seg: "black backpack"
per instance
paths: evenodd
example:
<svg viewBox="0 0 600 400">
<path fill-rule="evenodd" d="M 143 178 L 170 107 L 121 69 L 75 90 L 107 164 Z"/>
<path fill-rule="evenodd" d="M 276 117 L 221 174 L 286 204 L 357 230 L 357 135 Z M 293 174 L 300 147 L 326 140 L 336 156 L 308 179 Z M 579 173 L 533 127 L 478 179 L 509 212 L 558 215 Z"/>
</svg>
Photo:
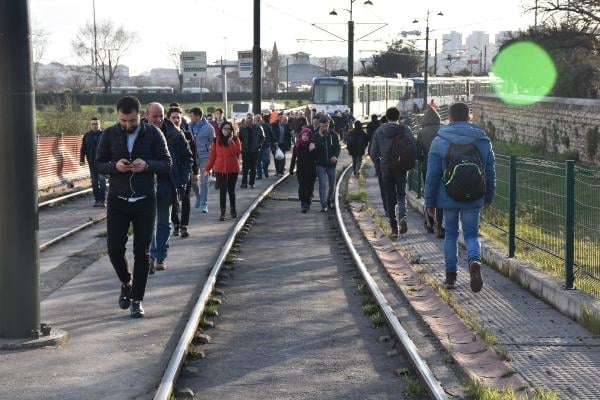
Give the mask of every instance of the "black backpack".
<svg viewBox="0 0 600 400">
<path fill-rule="evenodd" d="M 486 189 L 485 171 L 481 156 L 477 148 L 474 144 L 462 144 L 450 143 L 446 159 L 446 167 L 443 174 L 442 181 L 450 198 L 459 201 L 465 202 L 479 199 L 484 196 Z"/>
<path fill-rule="evenodd" d="M 401 125 L 402 132 L 393 139 L 391 147 L 390 158 L 390 171 L 403 173 L 415 167 L 416 163 L 416 152 L 412 142 L 406 132 L 406 126 Z"/>
</svg>

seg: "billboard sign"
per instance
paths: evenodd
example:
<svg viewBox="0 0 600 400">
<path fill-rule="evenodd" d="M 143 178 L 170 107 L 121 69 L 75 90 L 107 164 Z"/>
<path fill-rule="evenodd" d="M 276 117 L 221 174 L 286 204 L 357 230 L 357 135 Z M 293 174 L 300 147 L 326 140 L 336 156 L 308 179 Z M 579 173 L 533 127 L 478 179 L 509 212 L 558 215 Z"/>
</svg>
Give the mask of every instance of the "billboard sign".
<svg viewBox="0 0 600 400">
<path fill-rule="evenodd" d="M 205 51 L 186 51 L 180 54 L 184 82 L 192 85 L 199 81 L 199 78 L 207 78 L 207 56 Z"/>
<path fill-rule="evenodd" d="M 240 78 L 252 78 L 253 62 L 253 51 L 238 51 L 239 75 Z"/>
</svg>

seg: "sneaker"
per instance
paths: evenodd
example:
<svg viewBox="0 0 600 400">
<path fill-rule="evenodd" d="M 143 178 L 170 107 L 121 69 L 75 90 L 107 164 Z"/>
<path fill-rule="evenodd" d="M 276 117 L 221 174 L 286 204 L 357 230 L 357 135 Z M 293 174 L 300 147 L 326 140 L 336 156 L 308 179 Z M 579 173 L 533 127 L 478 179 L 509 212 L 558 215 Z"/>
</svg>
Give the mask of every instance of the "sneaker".
<svg viewBox="0 0 600 400">
<path fill-rule="evenodd" d="M 425 220 L 424 225 L 425 228 L 428 233 L 434 233 L 434 228 L 428 224 L 428 221 L 426 221 Z"/>
<path fill-rule="evenodd" d="M 180 230 L 179 226 L 176 225 L 173 229 L 173 236 L 179 236 L 180 234 Z"/>
<path fill-rule="evenodd" d="M 447 290 L 448 289 L 455 289 L 456 281 L 457 277 L 457 273 L 455 272 L 446 272 L 445 285 Z"/>
<path fill-rule="evenodd" d="M 258 176 L 257 175 L 256 180 L 262 180 L 262 176 Z"/>
<path fill-rule="evenodd" d="M 99 205 L 99 207 L 104 208 L 106 208 L 106 202 L 102 201 L 104 202 L 100 202 Z"/>
<path fill-rule="evenodd" d="M 472 291 L 476 293 L 482 289 L 483 283 L 481 273 L 481 263 L 475 259 L 474 261 L 470 262 L 469 266 L 470 278 L 470 286 Z"/>
<path fill-rule="evenodd" d="M 118 304 L 121 309 L 125 309 L 129 308 L 131 301 L 130 297 L 131 293 L 131 285 L 127 283 L 128 284 L 124 283 L 121 286 L 121 292 L 119 298 Z"/>
<path fill-rule="evenodd" d="M 204 207 L 198 207 L 201 208 L 201 213 L 208 213 L 208 209 L 207 206 L 202 206 Z"/>
<path fill-rule="evenodd" d="M 235 209 L 233 209 L 232 211 L 231 209 L 230 216 L 233 219 L 237 218 L 237 213 Z"/>
<path fill-rule="evenodd" d="M 185 238 L 189 237 L 189 232 L 188 234 L 187 226 L 181 226 L 180 228 L 180 232 L 181 238 Z"/>
<path fill-rule="evenodd" d="M 154 275 L 155 273 L 155 266 L 156 262 L 154 258 L 150 257 L 149 260 L 149 275 Z"/>
<path fill-rule="evenodd" d="M 308 209 L 304 208 L 300 211 L 304 214 L 306 214 L 308 211 Z"/>
<path fill-rule="evenodd" d="M 394 238 L 394 239 L 399 237 L 398 230 L 398 225 L 395 223 L 390 225 L 391 233 L 391 237 Z"/>
<path fill-rule="evenodd" d="M 322 207 L 324 208 L 321 208 L 320 212 L 324 213 L 328 211 L 327 207 Z"/>
<path fill-rule="evenodd" d="M 167 266 L 164 260 L 160 261 L 157 261 L 156 264 L 156 268 L 155 266 L 156 271 L 162 271 L 167 269 Z"/>
<path fill-rule="evenodd" d="M 436 237 L 440 239 L 446 238 L 445 237 L 445 229 L 443 228 L 437 228 Z"/>
<path fill-rule="evenodd" d="M 130 312 L 131 314 L 131 318 L 143 318 L 145 314 L 144 310 L 142 306 L 142 302 L 140 301 L 135 300 L 131 302 Z"/>
<path fill-rule="evenodd" d="M 255 185 L 254 184 L 250 184 L 249 187 L 251 188 L 255 188 Z"/>
<path fill-rule="evenodd" d="M 100 207 L 99 202 L 95 202 L 92 207 L 96 208 L 94 207 Z"/>
<path fill-rule="evenodd" d="M 249 186 L 246 184 L 242 184 L 241 183 L 240 188 L 246 188 Z"/>
<path fill-rule="evenodd" d="M 219 221 L 225 221 L 226 217 L 225 216 L 226 210 L 224 209 L 222 209 L 221 212 L 219 219 Z"/>
<path fill-rule="evenodd" d="M 405 234 L 406 233 L 408 229 L 407 224 L 407 222 L 405 218 L 401 218 L 403 219 L 400 219 L 399 233 L 401 234 Z"/>
</svg>

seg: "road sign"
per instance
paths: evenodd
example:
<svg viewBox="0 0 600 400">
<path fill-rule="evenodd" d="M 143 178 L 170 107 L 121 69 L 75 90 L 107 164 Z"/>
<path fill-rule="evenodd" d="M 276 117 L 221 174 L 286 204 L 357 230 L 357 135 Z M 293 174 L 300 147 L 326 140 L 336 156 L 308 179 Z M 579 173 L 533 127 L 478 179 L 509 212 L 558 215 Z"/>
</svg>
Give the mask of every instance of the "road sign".
<svg viewBox="0 0 600 400">
<path fill-rule="evenodd" d="M 184 82 L 197 82 L 201 78 L 207 78 L 207 56 L 205 51 L 187 51 L 181 53 L 180 57 L 181 57 L 182 70 Z"/>
<path fill-rule="evenodd" d="M 239 75 L 240 78 L 252 78 L 253 62 L 253 51 L 238 51 Z"/>
</svg>

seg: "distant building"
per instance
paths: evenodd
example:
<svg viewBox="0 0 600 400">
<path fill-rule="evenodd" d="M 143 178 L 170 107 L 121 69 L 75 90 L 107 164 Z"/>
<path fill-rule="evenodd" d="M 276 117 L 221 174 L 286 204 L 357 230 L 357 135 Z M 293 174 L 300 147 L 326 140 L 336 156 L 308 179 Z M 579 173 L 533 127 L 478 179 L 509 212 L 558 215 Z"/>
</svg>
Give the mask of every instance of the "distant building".
<svg viewBox="0 0 600 400">
<path fill-rule="evenodd" d="M 310 63 L 310 54 L 302 52 L 291 54 L 291 58 L 282 57 L 282 64 L 279 70 L 279 77 L 281 82 L 289 82 L 290 88 L 294 90 L 302 85 L 311 85 L 313 77 L 327 75 L 328 71 L 323 67 L 316 65 Z"/>
<path fill-rule="evenodd" d="M 452 31 L 448 34 L 442 34 L 442 52 L 446 54 L 454 54 L 463 48 L 463 41 L 461 32 Z"/>
</svg>

